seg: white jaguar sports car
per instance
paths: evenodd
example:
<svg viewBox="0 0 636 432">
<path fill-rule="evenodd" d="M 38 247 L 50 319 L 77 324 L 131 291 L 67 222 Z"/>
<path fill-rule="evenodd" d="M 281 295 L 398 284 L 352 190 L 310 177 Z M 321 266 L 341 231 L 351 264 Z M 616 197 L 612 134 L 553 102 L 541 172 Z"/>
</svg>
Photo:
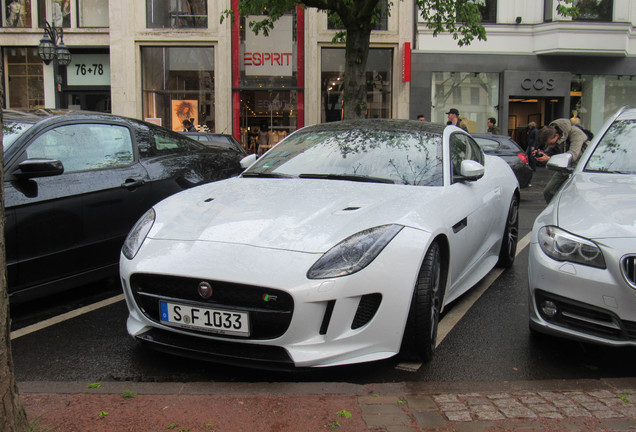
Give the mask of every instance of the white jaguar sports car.
<svg viewBox="0 0 636 432">
<path fill-rule="evenodd" d="M 497 264 L 509 268 L 514 262 L 518 237 L 519 190 L 517 180 L 507 163 L 498 157 L 485 155 L 470 135 L 456 127 L 413 121 L 376 119 L 338 122 L 305 127 L 293 133 L 258 159 L 248 156 L 249 167 L 239 177 L 200 186 L 169 197 L 149 210 L 131 231 L 122 249 L 120 271 L 129 312 L 127 331 L 137 340 L 159 350 L 212 361 L 268 367 L 320 367 L 378 360 L 399 354 L 407 360 L 430 361 L 435 347 L 438 320 L 443 307 L 471 288 Z"/>
</svg>

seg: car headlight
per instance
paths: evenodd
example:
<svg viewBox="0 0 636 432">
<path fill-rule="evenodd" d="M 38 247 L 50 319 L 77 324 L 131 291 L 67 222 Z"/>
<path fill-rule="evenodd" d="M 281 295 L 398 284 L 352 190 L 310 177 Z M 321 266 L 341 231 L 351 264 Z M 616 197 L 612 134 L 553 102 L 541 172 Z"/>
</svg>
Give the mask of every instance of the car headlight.
<svg viewBox="0 0 636 432">
<path fill-rule="evenodd" d="M 139 219 L 128 235 L 122 248 L 122 252 L 126 258 L 130 260 L 134 258 L 142 245 L 146 237 L 154 223 L 156 215 L 155 211 L 151 208 Z"/>
<path fill-rule="evenodd" d="M 399 225 L 383 225 L 359 232 L 349 237 L 338 244 L 325 253 L 308 271 L 307 276 L 310 279 L 320 279 L 345 276 L 359 271 L 371 263 L 391 240 L 399 233 L 403 226 Z"/>
<path fill-rule="evenodd" d="M 555 226 L 543 226 L 538 233 L 538 238 L 539 244 L 543 252 L 554 260 L 571 262 L 599 268 L 606 268 L 604 258 L 601 249 L 593 241 L 574 235 Z"/>
</svg>

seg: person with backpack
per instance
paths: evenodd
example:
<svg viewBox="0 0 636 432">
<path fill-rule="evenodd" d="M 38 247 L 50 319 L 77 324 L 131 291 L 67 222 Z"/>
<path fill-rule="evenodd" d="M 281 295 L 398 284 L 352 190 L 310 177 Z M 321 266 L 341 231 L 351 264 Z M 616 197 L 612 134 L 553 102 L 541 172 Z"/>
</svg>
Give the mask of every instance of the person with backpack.
<svg viewBox="0 0 636 432">
<path fill-rule="evenodd" d="M 539 132 L 539 142 L 544 150 L 535 150 L 534 155 L 536 160 L 541 163 L 547 163 L 553 155 L 567 152 L 572 155 L 572 165 L 576 165 L 589 140 L 588 136 L 582 128 L 574 124 L 567 118 L 553 120 L 549 125 L 542 128 Z M 553 176 L 546 185 L 543 192 L 545 201 L 549 203 L 561 186 L 569 177 L 569 173 L 555 172 Z"/>
</svg>

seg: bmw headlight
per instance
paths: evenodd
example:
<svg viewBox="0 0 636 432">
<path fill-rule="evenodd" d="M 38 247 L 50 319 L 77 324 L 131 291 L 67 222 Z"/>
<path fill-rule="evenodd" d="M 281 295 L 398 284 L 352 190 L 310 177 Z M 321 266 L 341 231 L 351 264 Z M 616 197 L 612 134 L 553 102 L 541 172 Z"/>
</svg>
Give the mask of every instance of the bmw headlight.
<svg viewBox="0 0 636 432">
<path fill-rule="evenodd" d="M 593 241 L 574 235 L 555 226 L 543 226 L 538 233 L 538 238 L 539 244 L 544 253 L 553 259 L 559 261 L 567 261 L 599 268 L 606 268 L 603 255 L 601 249 Z"/>
<path fill-rule="evenodd" d="M 320 279 L 345 276 L 359 271 L 371 263 L 391 240 L 400 232 L 403 226 L 399 225 L 383 225 L 359 232 L 349 237 L 338 244 L 325 253 L 308 271 L 307 276 L 310 279 Z"/>
<path fill-rule="evenodd" d="M 122 248 L 122 252 L 127 259 L 133 259 L 139 250 L 154 223 L 156 215 L 154 209 L 151 208 L 139 219 L 128 235 Z"/>
</svg>

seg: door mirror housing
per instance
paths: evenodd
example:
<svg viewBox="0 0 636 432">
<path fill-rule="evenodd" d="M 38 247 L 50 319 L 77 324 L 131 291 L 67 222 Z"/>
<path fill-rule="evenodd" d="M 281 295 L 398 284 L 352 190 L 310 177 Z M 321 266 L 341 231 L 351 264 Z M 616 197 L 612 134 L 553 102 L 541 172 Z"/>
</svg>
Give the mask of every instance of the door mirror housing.
<svg viewBox="0 0 636 432">
<path fill-rule="evenodd" d="M 455 175 L 454 178 L 455 181 L 475 181 L 483 177 L 485 172 L 485 169 L 483 165 L 473 160 L 463 160 L 460 165 L 460 175 Z"/>
<path fill-rule="evenodd" d="M 250 154 L 242 159 L 240 162 L 241 167 L 244 169 L 248 168 L 251 165 L 255 162 L 257 158 L 257 154 Z"/>
<path fill-rule="evenodd" d="M 562 172 L 566 172 L 571 173 L 574 169 L 572 165 L 572 154 L 568 153 L 561 153 L 555 155 L 550 158 L 546 165 L 548 169 Z"/>
<path fill-rule="evenodd" d="M 12 174 L 19 179 L 26 179 L 44 177 L 61 175 L 64 171 L 64 167 L 61 161 L 53 159 L 34 158 L 25 160 L 19 164 L 16 170 Z"/>
</svg>

